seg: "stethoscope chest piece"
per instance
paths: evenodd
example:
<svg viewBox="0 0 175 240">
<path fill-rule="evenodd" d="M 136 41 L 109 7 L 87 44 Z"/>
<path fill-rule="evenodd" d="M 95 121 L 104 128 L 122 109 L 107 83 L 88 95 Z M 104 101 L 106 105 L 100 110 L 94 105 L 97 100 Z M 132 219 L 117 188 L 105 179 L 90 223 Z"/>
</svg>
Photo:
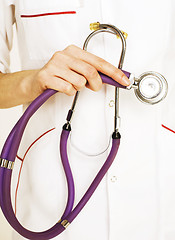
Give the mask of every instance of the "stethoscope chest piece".
<svg viewBox="0 0 175 240">
<path fill-rule="evenodd" d="M 138 99 L 142 102 L 149 104 L 155 104 L 159 102 L 165 98 L 167 94 L 168 90 L 168 85 L 166 79 L 160 74 L 156 72 L 149 71 L 142 74 L 139 77 L 136 81 L 137 87 L 135 90 L 135 93 Z"/>
</svg>

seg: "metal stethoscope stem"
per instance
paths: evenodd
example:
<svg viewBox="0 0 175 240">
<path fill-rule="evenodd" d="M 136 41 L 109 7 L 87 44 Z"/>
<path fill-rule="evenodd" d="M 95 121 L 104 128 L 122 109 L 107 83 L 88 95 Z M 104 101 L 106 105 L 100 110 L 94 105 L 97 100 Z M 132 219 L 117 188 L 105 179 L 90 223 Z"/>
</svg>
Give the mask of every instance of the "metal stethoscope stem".
<svg viewBox="0 0 175 240">
<path fill-rule="evenodd" d="M 122 69 L 125 55 L 126 49 L 126 41 L 124 35 L 121 30 L 120 30 L 116 27 L 112 25 L 106 24 L 99 24 L 99 29 L 92 32 L 86 39 L 83 46 L 83 50 L 87 51 L 87 47 L 90 40 L 96 35 L 103 32 L 106 32 L 114 34 L 120 38 L 122 43 L 122 48 L 119 62 L 118 67 L 120 69 Z M 115 89 L 115 108 L 114 127 L 114 133 L 117 133 L 119 128 L 120 122 L 119 124 L 120 119 L 119 114 L 119 89 L 117 86 Z M 79 91 L 78 90 L 74 98 L 71 110 L 73 115 L 74 108 L 75 110 L 76 103 L 78 99 L 79 93 Z M 68 123 L 68 125 L 71 120 L 70 118 L 67 123 Z"/>
</svg>

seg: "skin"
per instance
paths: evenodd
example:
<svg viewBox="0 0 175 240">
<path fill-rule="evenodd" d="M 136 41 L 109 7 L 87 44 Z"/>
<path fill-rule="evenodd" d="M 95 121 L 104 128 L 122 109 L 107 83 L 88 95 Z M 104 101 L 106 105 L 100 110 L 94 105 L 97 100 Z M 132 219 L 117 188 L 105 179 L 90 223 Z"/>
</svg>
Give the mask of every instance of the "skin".
<svg viewBox="0 0 175 240">
<path fill-rule="evenodd" d="M 0 87 L 1 91 L 0 98 L 0 108 L 8 108 L 27 103 L 32 101 L 44 91 L 49 88 L 57 90 L 70 96 L 74 95 L 78 89 L 79 91 L 86 86 L 88 88 L 94 91 L 99 91 L 102 86 L 102 81 L 98 73 L 98 71 L 102 72 L 121 84 L 126 86 L 130 84 L 129 79 L 124 75 L 122 71 L 118 69 L 114 66 L 103 59 L 83 50 L 75 45 L 70 45 L 62 51 L 57 51 L 43 68 L 35 70 L 27 70 L 14 73 L 10 73 L 6 74 L 0 73 Z"/>
</svg>

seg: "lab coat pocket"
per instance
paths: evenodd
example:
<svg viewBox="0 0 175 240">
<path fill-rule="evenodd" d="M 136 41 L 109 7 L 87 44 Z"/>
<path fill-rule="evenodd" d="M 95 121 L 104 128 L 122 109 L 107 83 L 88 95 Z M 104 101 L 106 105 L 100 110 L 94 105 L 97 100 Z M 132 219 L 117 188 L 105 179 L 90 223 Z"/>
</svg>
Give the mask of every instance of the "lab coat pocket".
<svg viewBox="0 0 175 240">
<path fill-rule="evenodd" d="M 80 7 L 79 0 L 66 0 L 62 1 L 54 0 L 50 1 L 32 0 L 28 1 L 24 0 L 19 4 L 19 16 L 24 33 L 24 35 L 27 46 L 29 58 L 33 60 L 49 60 L 56 51 L 60 51 L 64 49 L 67 45 L 73 44 L 78 45 L 78 39 L 77 16 L 77 11 Z"/>
</svg>

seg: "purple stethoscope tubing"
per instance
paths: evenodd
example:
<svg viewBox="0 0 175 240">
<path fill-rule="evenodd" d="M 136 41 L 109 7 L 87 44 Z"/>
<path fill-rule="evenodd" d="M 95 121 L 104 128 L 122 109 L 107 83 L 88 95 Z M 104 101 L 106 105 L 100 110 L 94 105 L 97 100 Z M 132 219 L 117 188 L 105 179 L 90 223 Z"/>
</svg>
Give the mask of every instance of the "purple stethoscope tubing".
<svg viewBox="0 0 175 240">
<path fill-rule="evenodd" d="M 12 171 L 6 168 L 0 167 L 0 202 L 1 208 L 7 220 L 14 229 L 20 234 L 25 237 L 29 239 L 38 240 L 43 240 L 50 239 L 56 236 L 65 230 L 65 226 L 62 222 L 66 220 L 69 223 L 71 223 L 81 210 L 90 198 L 111 165 L 117 153 L 119 146 L 120 142 L 120 138 L 112 140 L 112 145 L 111 150 L 107 159 L 101 168 L 97 175 L 84 195 L 78 204 L 77 204 L 73 210 L 74 198 L 74 183 L 68 159 L 67 152 L 67 142 L 69 135 L 70 131 L 63 128 L 60 141 L 60 148 L 61 158 L 63 166 L 67 180 L 68 190 L 68 198 L 66 207 L 60 221 L 58 222 L 52 227 L 49 230 L 41 232 L 33 232 L 24 228 L 19 222 L 16 217 L 14 213 L 11 201 L 10 191 L 11 187 L 11 179 Z M 19 146 L 26 126 L 28 122 L 31 117 L 40 107 L 45 102 L 53 95 L 57 92 L 56 90 L 48 89 L 44 92 L 31 103 L 15 126 L 10 133 L 4 145 L 1 155 L 1 159 L 6 159 L 9 161 L 14 162 L 16 157 Z M 109 77 L 101 73 L 100 74 L 103 82 L 112 85 L 116 87 L 126 88 Z M 130 73 L 122 70 L 128 78 L 130 75 Z"/>
</svg>

